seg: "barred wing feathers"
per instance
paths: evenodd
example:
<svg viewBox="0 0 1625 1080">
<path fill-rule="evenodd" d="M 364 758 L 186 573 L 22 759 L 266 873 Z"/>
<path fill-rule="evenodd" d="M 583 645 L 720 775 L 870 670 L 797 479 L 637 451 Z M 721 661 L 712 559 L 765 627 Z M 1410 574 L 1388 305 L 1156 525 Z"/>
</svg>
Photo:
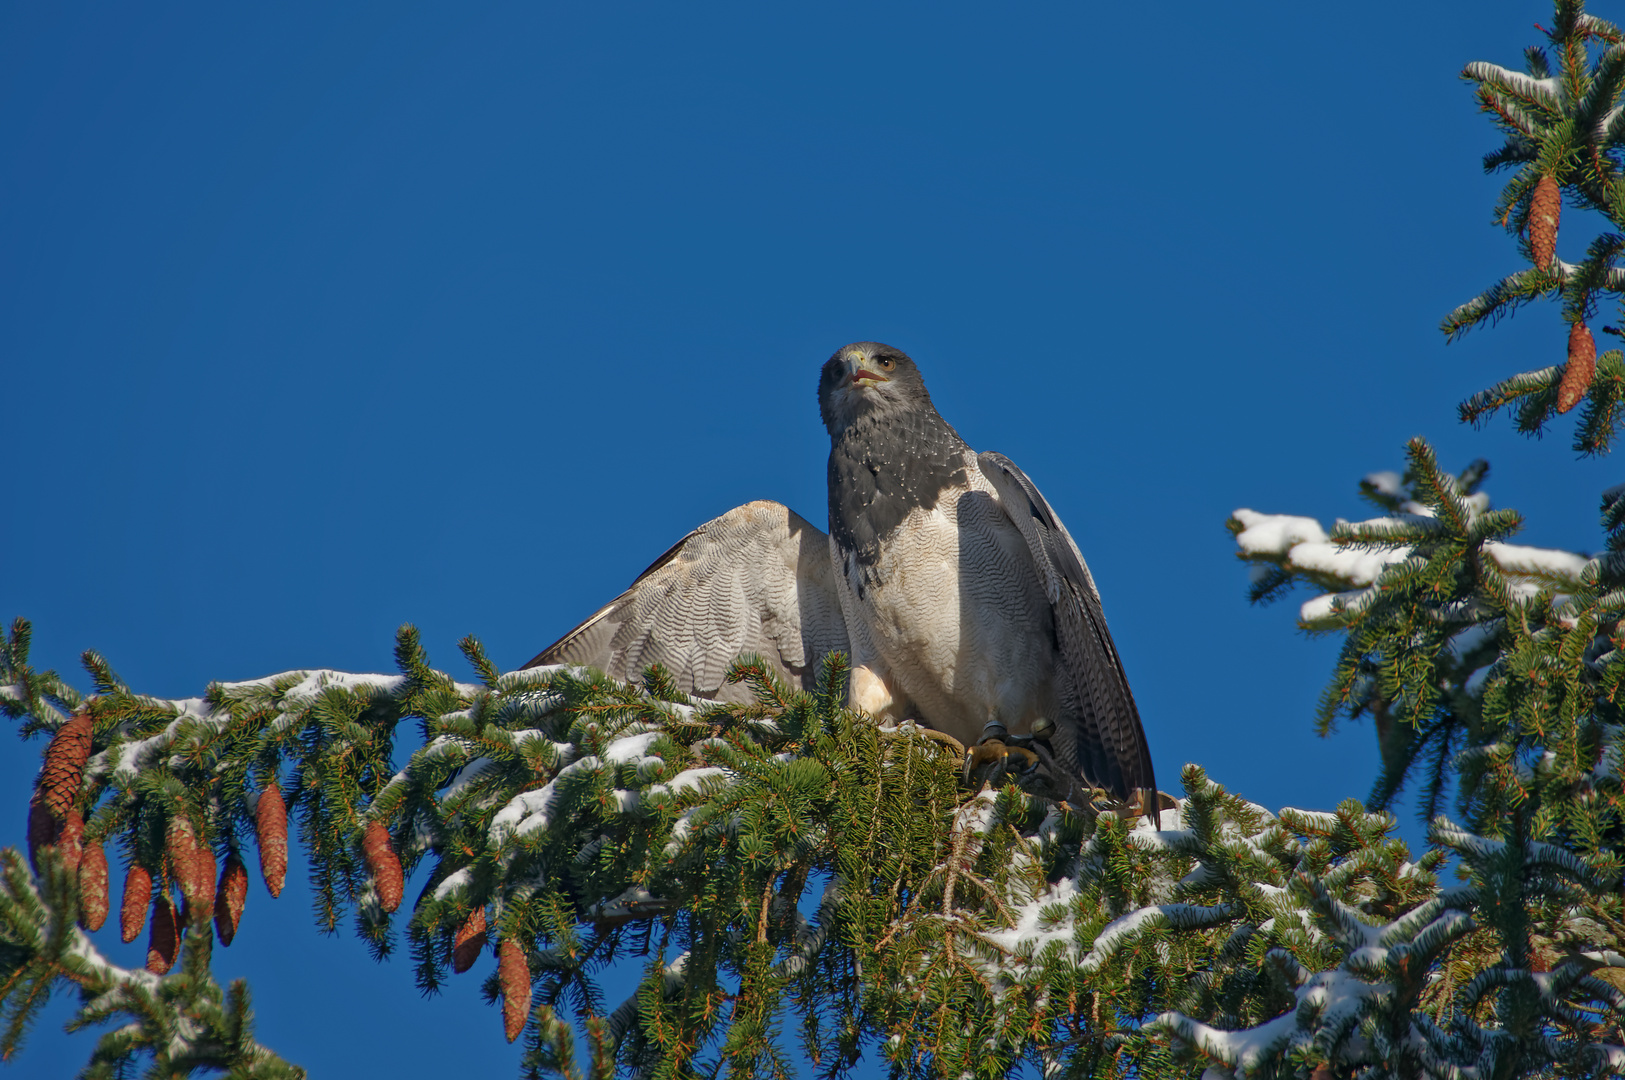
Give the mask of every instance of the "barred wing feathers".
<svg viewBox="0 0 1625 1080">
<path fill-rule="evenodd" d="M 822 656 L 833 651 L 849 651 L 848 638 L 836 591 L 827 535 L 782 504 L 760 500 L 736 508 L 694 530 L 661 556 L 629 589 L 524 666 L 565 663 L 595 667 L 620 680 L 635 680 L 656 661 L 671 671 L 680 690 L 699 697 L 746 701 L 748 689 L 723 683 L 728 667 L 740 653 L 755 652 L 778 667 L 778 674 L 794 687 L 810 689 Z"/>
<path fill-rule="evenodd" d="M 1062 712 L 1053 742 L 1058 760 L 1091 783 L 1126 799 L 1138 790 L 1149 795 L 1147 806 L 1156 817 L 1157 797 L 1152 762 L 1138 711 L 1105 619 L 1100 597 L 1079 549 L 1037 487 L 1012 461 L 997 452 L 979 453 L 978 464 L 999 495 L 1000 502 L 1026 540 L 1052 607 L 1065 679 L 1060 689 Z"/>
</svg>

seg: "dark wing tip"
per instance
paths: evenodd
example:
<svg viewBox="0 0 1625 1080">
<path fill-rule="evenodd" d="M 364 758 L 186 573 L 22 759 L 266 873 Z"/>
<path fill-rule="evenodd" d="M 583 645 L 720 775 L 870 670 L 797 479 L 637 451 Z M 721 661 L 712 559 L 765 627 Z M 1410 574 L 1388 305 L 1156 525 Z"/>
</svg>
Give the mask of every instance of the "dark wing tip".
<svg viewBox="0 0 1625 1080">
<path fill-rule="evenodd" d="M 1071 681 L 1075 706 L 1074 753 L 1079 771 L 1090 785 L 1107 790 L 1124 804 L 1143 807 L 1160 829 L 1160 808 L 1149 747 L 1134 697 L 1107 625 L 1099 596 L 1082 556 L 1065 527 L 1031 479 L 1005 455 L 985 451 L 978 456 L 1005 500 L 1005 509 L 1023 533 L 1034 561 L 1053 584 L 1051 595 L 1061 654 Z"/>
</svg>

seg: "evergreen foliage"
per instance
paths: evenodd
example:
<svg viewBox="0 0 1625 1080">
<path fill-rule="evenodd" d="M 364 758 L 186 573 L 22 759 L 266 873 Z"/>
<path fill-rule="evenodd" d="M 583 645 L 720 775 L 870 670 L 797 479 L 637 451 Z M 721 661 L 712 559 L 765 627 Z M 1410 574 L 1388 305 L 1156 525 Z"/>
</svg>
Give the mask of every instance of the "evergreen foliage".
<svg viewBox="0 0 1625 1080">
<path fill-rule="evenodd" d="M 1625 271 L 1616 264 L 1625 247 L 1625 172 L 1621 172 L 1620 151 L 1625 139 L 1625 112 L 1618 103 L 1625 86 L 1625 34 L 1614 25 L 1587 13 L 1577 0 L 1557 2 L 1545 45 L 1527 48 L 1522 73 L 1488 62 L 1468 63 L 1461 76 L 1475 84 L 1477 102 L 1506 136 L 1505 144 L 1482 159 L 1485 171 L 1516 170 L 1494 208 L 1495 221 L 1517 238 L 1530 267 L 1514 272 L 1452 311 L 1441 326 L 1452 340 L 1477 325 L 1492 324 L 1532 300 L 1559 300 L 1564 320 L 1573 326 L 1566 363 L 1512 375 L 1460 404 L 1461 419 L 1480 423 L 1502 408 L 1515 406 L 1518 430 L 1539 435 L 1557 412 L 1566 412 L 1582 399 L 1586 402 L 1574 435 L 1574 449 L 1585 454 L 1605 453 L 1618 431 L 1625 392 L 1625 354 L 1615 348 L 1596 357 L 1588 327 L 1604 302 L 1625 303 Z M 1556 251 L 1561 202 L 1601 215 L 1605 229 L 1592 240 L 1577 263 L 1565 262 Z M 1621 330 L 1608 325 L 1603 330 L 1620 337 Z"/>
<path fill-rule="evenodd" d="M 129 859 L 147 858 L 162 889 L 184 874 L 169 851 L 139 841 L 168 830 L 152 818 L 189 812 L 203 840 L 228 856 L 252 843 L 252 791 L 282 774 L 316 883 L 318 927 L 329 927 L 347 911 L 382 956 L 394 929 L 356 855 L 367 822 L 386 821 L 406 867 L 428 861 L 428 879 L 406 928 L 424 989 L 443 984 L 457 932 L 478 909 L 501 942 L 518 942 L 534 1002 L 525 1068 L 534 1076 L 575 1070 L 567 1015 L 589 1033 L 595 1069 L 665 1077 L 729 1070 L 775 1076 L 795 1073 L 790 1051 L 825 1075 L 842 1075 L 868 1046 L 906 1073 L 1002 1076 L 1021 1063 L 1075 1075 L 1187 1075 L 1195 1065 L 1296 1067 L 1358 1060 L 1362 1046 L 1458 1037 L 1417 1026 L 1414 1016 L 1434 968 L 1470 927 L 1477 896 L 1438 889 L 1436 852 L 1413 864 L 1388 814 L 1270 812 L 1227 793 L 1193 766 L 1183 776 L 1186 795 L 1159 832 L 1146 821 L 1054 806 L 1014 788 L 961 792 L 958 759 L 911 727 L 881 728 L 845 708 L 841 662 L 829 663 L 815 694 L 790 693 L 748 657 L 733 672 L 756 690 L 756 704 L 719 706 L 679 700 L 656 669 L 642 688 L 559 667 L 499 674 L 472 641 L 464 645 L 483 681 L 462 685 L 431 669 L 410 629 L 398 641 L 398 677 L 309 672 L 210 687 L 204 698 L 165 702 L 131 694 L 106 672 L 97 698 L 76 702 L 97 733 L 78 797 L 96 837 L 123 821 Z M 370 754 L 409 718 L 421 721 L 426 743 L 398 773 L 385 777 Z M 606 1001 L 595 976 L 626 953 L 646 957 L 646 978 L 628 1001 Z M 17 687 L 60 687 L 26 665 L 27 624 L 16 626 L 4 675 Z M 196 918 L 186 928 L 187 978 L 208 953 L 209 924 Z M 82 1023 L 129 1005 L 88 999 Z M 492 999 L 511 990 L 495 972 L 485 984 Z M 138 971 L 120 976 L 138 985 L 169 983 Z M 1388 982 L 1398 970 L 1412 975 L 1397 996 Z M 22 1019 L 34 999 L 13 995 Z M 57 908 L 71 921 L 71 894 Z"/>
<path fill-rule="evenodd" d="M 1319 714 L 1322 731 L 1370 716 L 1383 754 L 1369 804 L 1270 813 L 1188 765 L 1162 828 L 1103 809 L 1053 804 L 1014 787 L 964 789 L 957 757 L 911 724 L 885 728 L 845 707 L 845 661 L 831 657 L 812 692 L 789 692 L 756 657 L 740 657 L 729 676 L 754 691 L 750 705 L 688 700 L 658 667 L 634 687 L 570 667 L 501 672 L 472 638 L 461 643 L 474 683 L 434 670 L 410 626 L 398 634 L 394 676 L 299 670 L 166 701 L 130 690 L 100 655 L 85 653 L 93 696 L 29 664 L 29 624 L 19 619 L 0 645 L 0 711 L 51 743 L 30 810 L 30 853 L 0 852 L 0 1055 L 15 1055 L 45 998 L 63 979 L 79 988 L 75 1029 L 108 1023 L 83 1075 L 303 1075 L 254 1040 L 246 986 L 221 990 L 209 968 L 216 927 L 255 933 L 241 875 L 255 865 L 279 893 L 291 814 L 309 870 L 317 929 L 352 925 L 380 959 L 406 940 L 424 991 L 478 965 L 509 1040 L 525 1035 L 525 1076 L 847 1075 L 863 1055 L 885 1059 L 895 1075 L 1126 1077 L 1578 1077 L 1625 1071 L 1625 905 L 1621 896 L 1621 774 L 1625 769 L 1625 485 L 1602 499 L 1607 550 L 1596 558 L 1511 544 L 1522 519 L 1489 504 L 1482 461 L 1451 475 L 1417 439 L 1404 472 L 1369 475 L 1360 490 L 1378 516 L 1325 530 L 1313 519 L 1238 510 L 1229 523 L 1261 603 L 1305 585 L 1302 627 L 1344 642 Z M 1578 265 L 1556 255 L 1563 200 L 1625 225 L 1617 161 L 1625 35 L 1566 1 L 1523 74 L 1475 63 L 1464 72 L 1509 138 L 1485 165 L 1519 168 L 1496 211 L 1533 262 L 1448 318 L 1451 335 L 1549 295 L 1577 328 L 1625 285 L 1613 263 L 1625 240 L 1602 236 Z M 1469 420 L 1516 402 L 1520 426 L 1537 432 L 1566 401 L 1586 399 L 1576 445 L 1601 453 L 1612 439 L 1625 367 L 1617 350 L 1595 358 L 1573 330 L 1568 365 L 1513 377 L 1462 407 Z M 99 851 L 126 883 L 126 934 L 154 925 L 147 971 L 109 964 L 92 941 L 108 892 Z M 1410 788 L 1428 827 L 1428 849 L 1416 858 L 1396 836 L 1392 805 Z M 636 993 L 608 1000 L 602 974 L 628 957 L 644 966 Z M 181 909 L 178 965 L 158 915 Z M 400 883 L 417 871 L 426 884 L 403 905 Z M 397 742 L 421 746 L 397 770 Z"/>
<path fill-rule="evenodd" d="M 1465 885 L 1444 889 L 1432 900 L 1463 921 L 1433 924 L 1453 942 L 1448 952 L 1431 954 L 1410 1045 L 1428 1048 L 1411 1064 L 1431 1075 L 1453 1075 L 1440 1062 L 1488 1075 L 1596 1075 L 1625 1065 L 1619 1049 L 1625 967 L 1620 879 L 1622 721 L 1615 700 L 1625 664 L 1616 647 L 1625 584 L 1619 488 L 1603 502 L 1610 551 L 1597 559 L 1506 543 L 1521 522 L 1515 513 L 1493 510 L 1480 487 L 1488 466 L 1476 461 L 1458 476 L 1441 471 L 1425 441 L 1413 440 L 1405 474 L 1374 474 L 1362 481 L 1362 493 L 1387 514 L 1324 531 L 1311 519 L 1238 511 L 1229 523 L 1243 557 L 1254 564 L 1254 599 L 1271 600 L 1298 582 L 1321 592 L 1300 609 L 1305 630 L 1341 633 L 1345 643 L 1320 711 L 1323 731 L 1340 718 L 1373 718 L 1383 765 L 1369 801 L 1376 808 L 1388 807 L 1411 780 L 1421 780 L 1418 804 L 1435 856 L 1453 856 Z M 1405 1056 L 1383 1055 L 1398 1076 Z M 1453 794 L 1460 825 L 1443 813 Z"/>
</svg>

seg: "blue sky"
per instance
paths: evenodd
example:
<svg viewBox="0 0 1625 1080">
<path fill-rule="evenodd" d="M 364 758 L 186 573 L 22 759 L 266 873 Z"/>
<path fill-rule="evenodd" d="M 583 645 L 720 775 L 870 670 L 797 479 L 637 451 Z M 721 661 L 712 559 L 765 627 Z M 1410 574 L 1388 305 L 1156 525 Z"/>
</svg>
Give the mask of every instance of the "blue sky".
<svg viewBox="0 0 1625 1080">
<path fill-rule="evenodd" d="M 1336 646 L 1295 632 L 1295 602 L 1253 610 L 1223 524 L 1231 509 L 1364 516 L 1353 491 L 1364 472 L 1401 466 L 1404 440 L 1426 434 L 1452 469 L 1485 455 L 1495 504 L 1525 511 L 1524 543 L 1597 548 L 1596 495 L 1618 477 L 1611 462 L 1574 462 L 1566 425 L 1542 442 L 1459 426 L 1455 403 L 1505 374 L 1561 361 L 1566 333 L 1546 306 L 1447 348 L 1435 327 L 1447 311 L 1519 264 L 1513 242 L 1489 223 L 1498 184 L 1477 163 L 1498 141 L 1456 73 L 1474 58 L 1514 65 L 1551 10 L 1523 2 L 1427 5 L 1024 5 L 411 5 L 0 7 L 0 382 L 9 467 L 0 553 L 0 616 L 34 620 L 37 664 L 75 673 L 80 649 L 100 649 L 136 689 L 168 697 L 292 668 L 388 671 L 395 627 L 416 622 L 436 664 L 466 678 L 455 640 L 473 632 L 502 666 L 517 666 L 612 595 L 687 529 L 743 501 L 773 497 L 823 524 L 826 439 L 814 403 L 818 365 L 845 341 L 881 339 L 914 355 L 944 416 L 977 448 L 1005 451 L 1041 485 L 1090 560 L 1168 789 L 1187 760 L 1258 803 L 1325 808 L 1368 791 L 1376 761 L 1368 728 L 1316 739 L 1311 718 Z M 357 940 L 316 935 L 300 881 L 274 903 L 256 883 L 237 944 L 218 953 L 221 978 L 250 977 L 263 1041 L 318 1074 L 513 1074 L 518 1054 L 466 975 L 438 1000 L 420 1000 L 404 957 L 378 968 Z M 19 1075 L 63 1075 L 84 1065 L 91 1040 L 59 1035 L 65 1001 L 35 1030 Z M 37 743 L 0 753 L 0 843 L 20 844 Z M 102 933 L 111 956 L 139 964 L 139 950 Z"/>
</svg>

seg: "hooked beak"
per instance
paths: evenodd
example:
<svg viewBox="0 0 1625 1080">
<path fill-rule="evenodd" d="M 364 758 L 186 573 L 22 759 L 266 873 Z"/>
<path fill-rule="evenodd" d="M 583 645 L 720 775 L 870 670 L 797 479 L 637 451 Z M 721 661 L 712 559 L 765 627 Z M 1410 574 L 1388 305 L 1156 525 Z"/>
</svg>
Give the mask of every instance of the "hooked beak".
<svg viewBox="0 0 1625 1080">
<path fill-rule="evenodd" d="M 888 377 L 881 374 L 870 366 L 867 358 L 858 353 L 852 353 L 847 356 L 847 385 L 855 388 L 864 386 L 864 380 L 869 380 L 875 383 L 880 383 L 890 381 Z"/>
</svg>

